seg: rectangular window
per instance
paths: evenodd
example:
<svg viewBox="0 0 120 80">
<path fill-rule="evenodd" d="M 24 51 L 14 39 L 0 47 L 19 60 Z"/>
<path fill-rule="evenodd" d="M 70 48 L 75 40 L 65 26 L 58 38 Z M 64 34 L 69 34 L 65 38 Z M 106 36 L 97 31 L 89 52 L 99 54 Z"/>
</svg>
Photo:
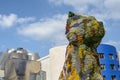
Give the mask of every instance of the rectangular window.
<svg viewBox="0 0 120 80">
<path fill-rule="evenodd" d="M 104 74 L 103 76 L 103 80 L 106 80 L 106 76 Z"/>
<path fill-rule="evenodd" d="M 5 80 L 5 78 L 1 77 L 0 76 L 0 80 Z"/>
<path fill-rule="evenodd" d="M 114 59 L 113 54 L 109 54 L 109 58 L 112 59 Z"/>
<path fill-rule="evenodd" d="M 40 76 L 37 77 L 37 80 L 46 80 L 46 72 L 44 71 L 40 71 Z"/>
<path fill-rule="evenodd" d="M 104 58 L 104 53 L 98 53 L 100 59 L 101 57 L 101 59 Z"/>
<path fill-rule="evenodd" d="M 110 67 L 113 71 L 115 68 L 114 64 L 110 64 Z"/>
<path fill-rule="evenodd" d="M 101 64 L 100 68 L 101 66 L 101 70 L 105 70 L 105 64 Z"/>
<path fill-rule="evenodd" d="M 116 76 L 114 75 L 112 75 L 111 78 L 112 80 L 116 80 Z"/>
<path fill-rule="evenodd" d="M 116 56 L 116 60 L 118 60 L 119 59 L 117 54 Z"/>
</svg>

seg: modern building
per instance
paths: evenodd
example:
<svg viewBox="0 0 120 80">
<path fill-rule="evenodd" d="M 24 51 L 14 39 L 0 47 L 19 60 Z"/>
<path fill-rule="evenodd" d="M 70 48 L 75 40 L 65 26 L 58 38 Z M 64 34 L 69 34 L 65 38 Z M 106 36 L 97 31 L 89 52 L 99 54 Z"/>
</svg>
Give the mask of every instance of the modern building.
<svg viewBox="0 0 120 80">
<path fill-rule="evenodd" d="M 120 51 L 118 51 L 118 54 L 119 64 L 120 66 Z"/>
<path fill-rule="evenodd" d="M 46 56 L 38 60 L 39 61 L 40 61 L 42 65 L 41 64 L 41 69 L 46 72 L 46 80 L 58 80 L 61 70 L 62 70 L 65 59 L 65 56 L 66 46 L 56 46 L 58 47 L 51 48 L 49 52 L 49 55 Z"/>
<path fill-rule="evenodd" d="M 117 52 L 115 47 L 111 45 L 103 44 L 101 44 L 97 49 L 97 50 L 99 54 L 100 61 L 102 72 L 102 74 L 104 78 L 104 80 L 120 80 L 120 76 L 119 65 L 119 61 Z"/>
<path fill-rule="evenodd" d="M 27 51 L 26 49 L 22 48 L 18 48 L 16 49 L 11 49 L 7 50 L 4 52 L 3 52 L 0 62 L 0 80 L 45 80 L 47 79 L 43 76 L 45 76 L 45 72 L 41 70 L 41 63 L 38 61 L 36 61 L 40 58 L 38 54 L 36 53 L 32 53 Z"/>
<path fill-rule="evenodd" d="M 105 44 L 101 44 L 97 49 L 98 53 L 99 53 L 100 61 L 102 72 L 102 74 L 104 78 L 104 80 L 120 80 L 120 77 L 119 64 L 117 53 L 116 48 L 113 46 Z M 61 70 L 62 70 L 65 59 L 66 46 L 56 46 L 58 47 L 51 48 L 48 56 L 42 57 L 44 58 L 39 59 L 40 62 L 41 60 L 41 69 L 46 72 L 46 80 L 58 80 Z"/>
<path fill-rule="evenodd" d="M 49 55 L 45 56 L 45 57 L 38 59 L 37 55 L 32 53 L 29 53 L 28 55 L 29 60 L 33 60 L 37 58 L 37 59 L 39 60 L 36 60 L 41 62 L 41 68 L 40 75 L 37 80 L 58 80 L 60 73 L 63 68 L 63 65 L 65 60 L 65 56 L 66 48 L 68 46 L 56 46 L 58 47 L 51 48 L 49 52 Z M 119 69 L 120 70 L 118 55 L 115 47 L 111 45 L 104 44 L 100 44 L 102 45 L 99 45 L 97 49 L 100 60 L 100 62 L 103 78 L 104 76 L 104 80 L 120 80 L 120 73 Z M 4 77 L 4 72 L 2 69 L 0 72 L 0 76 L 1 76 L 0 80 L 5 80 L 1 77 Z M 8 50 L 8 53 L 14 51 L 14 49 L 10 49 L 12 50 Z M 21 49 L 19 50 L 18 48 L 17 52 L 21 53 Z M 27 51 L 22 51 L 22 52 L 26 52 Z M 31 80 L 35 80 L 33 79 L 31 78 Z"/>
</svg>

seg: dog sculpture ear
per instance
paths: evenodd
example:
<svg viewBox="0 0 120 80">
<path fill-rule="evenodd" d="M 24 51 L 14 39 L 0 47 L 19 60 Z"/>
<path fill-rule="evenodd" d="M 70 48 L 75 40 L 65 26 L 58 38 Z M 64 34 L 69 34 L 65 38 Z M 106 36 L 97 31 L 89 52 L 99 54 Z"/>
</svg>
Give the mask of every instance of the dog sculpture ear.
<svg viewBox="0 0 120 80">
<path fill-rule="evenodd" d="M 75 16 L 75 14 L 73 12 L 69 11 L 68 17 L 70 18 L 71 17 Z"/>
</svg>

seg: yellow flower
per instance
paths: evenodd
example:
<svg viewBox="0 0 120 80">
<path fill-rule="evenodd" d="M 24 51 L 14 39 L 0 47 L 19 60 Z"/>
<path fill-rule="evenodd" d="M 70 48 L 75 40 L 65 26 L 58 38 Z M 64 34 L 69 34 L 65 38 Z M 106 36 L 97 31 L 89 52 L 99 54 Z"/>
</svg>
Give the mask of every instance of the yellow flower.
<svg viewBox="0 0 120 80">
<path fill-rule="evenodd" d="M 70 68 L 71 64 L 69 64 L 68 60 L 66 64 L 68 68 L 69 66 Z"/>
<path fill-rule="evenodd" d="M 72 52 L 74 48 L 74 46 L 73 45 L 69 45 L 67 48 L 67 52 L 69 56 Z"/>
<path fill-rule="evenodd" d="M 68 80 L 80 80 L 79 74 L 78 73 L 76 69 L 76 67 L 72 67 L 72 71 L 71 74 L 68 78 Z"/>
<path fill-rule="evenodd" d="M 87 51 L 85 49 L 83 53 L 84 53 L 85 56 L 87 53 Z"/>
<path fill-rule="evenodd" d="M 81 48 L 80 49 L 79 47 L 78 52 L 81 60 L 83 57 L 83 49 Z"/>
<path fill-rule="evenodd" d="M 98 30 L 98 27 L 99 25 L 97 21 L 94 21 L 92 24 L 93 28 L 96 30 Z"/>
</svg>

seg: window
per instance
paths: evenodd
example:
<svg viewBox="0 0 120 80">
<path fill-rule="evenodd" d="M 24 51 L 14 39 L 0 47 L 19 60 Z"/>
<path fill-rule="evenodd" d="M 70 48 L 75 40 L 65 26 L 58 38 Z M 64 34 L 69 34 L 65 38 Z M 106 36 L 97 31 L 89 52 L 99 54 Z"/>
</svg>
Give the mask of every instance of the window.
<svg viewBox="0 0 120 80">
<path fill-rule="evenodd" d="M 105 68 L 105 64 L 101 64 L 100 68 L 101 66 L 101 70 L 104 70 Z"/>
<path fill-rule="evenodd" d="M 112 80 L 116 80 L 116 76 L 114 75 L 112 75 L 111 78 Z"/>
<path fill-rule="evenodd" d="M 106 76 L 104 74 L 103 76 L 103 80 L 106 80 Z"/>
<path fill-rule="evenodd" d="M 120 72 L 120 66 L 118 64 L 118 69 Z"/>
<path fill-rule="evenodd" d="M 114 59 L 113 54 L 109 54 L 109 58 L 112 59 Z"/>
<path fill-rule="evenodd" d="M 5 80 L 5 78 L 4 77 L 0 77 L 0 80 Z"/>
<path fill-rule="evenodd" d="M 115 68 L 114 64 L 110 64 L 110 67 L 113 71 Z"/>
<path fill-rule="evenodd" d="M 41 70 L 40 73 L 40 77 L 39 75 L 38 80 L 46 80 L 46 72 Z"/>
<path fill-rule="evenodd" d="M 116 55 L 116 59 L 118 60 L 118 55 Z"/>
<path fill-rule="evenodd" d="M 100 58 L 104 58 L 104 53 L 98 53 L 99 57 Z"/>
</svg>

